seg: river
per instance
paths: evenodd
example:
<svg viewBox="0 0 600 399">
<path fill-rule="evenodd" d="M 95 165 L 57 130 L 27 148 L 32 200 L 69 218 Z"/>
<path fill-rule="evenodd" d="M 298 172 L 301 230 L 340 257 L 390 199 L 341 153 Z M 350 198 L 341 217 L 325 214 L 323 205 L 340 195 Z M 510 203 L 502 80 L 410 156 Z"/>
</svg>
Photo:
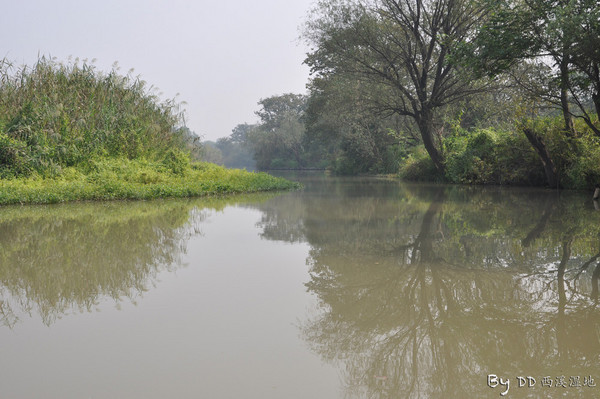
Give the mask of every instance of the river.
<svg viewBox="0 0 600 399">
<path fill-rule="evenodd" d="M 588 193 L 548 191 L 541 189 L 448 186 L 404 183 L 385 178 L 332 178 L 315 172 L 290 176 L 304 183 L 303 190 L 220 198 L 0 207 L 0 399 L 141 398 L 485 398 L 489 397 L 600 398 L 600 286 L 600 215 Z"/>
</svg>

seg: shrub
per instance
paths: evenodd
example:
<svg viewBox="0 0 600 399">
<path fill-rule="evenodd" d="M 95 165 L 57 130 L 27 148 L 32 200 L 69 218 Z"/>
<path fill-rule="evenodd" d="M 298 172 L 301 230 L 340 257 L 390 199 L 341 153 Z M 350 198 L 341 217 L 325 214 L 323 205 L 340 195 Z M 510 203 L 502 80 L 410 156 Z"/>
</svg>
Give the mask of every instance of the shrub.
<svg viewBox="0 0 600 399">
<path fill-rule="evenodd" d="M 515 131 L 503 131 L 491 129 L 476 129 L 469 131 L 462 129 L 457 129 L 454 135 L 444 141 L 446 161 L 446 178 L 453 183 L 470 184 L 540 185 L 544 184 L 544 174 L 540 160 L 523 134 Z"/>
<path fill-rule="evenodd" d="M 438 181 L 443 180 L 443 176 L 440 176 L 434 164 L 423 146 L 415 147 L 400 167 L 399 174 L 403 179 L 414 181 Z"/>
<path fill-rule="evenodd" d="M 545 177 L 541 161 L 531 146 L 524 134 L 518 132 L 504 131 L 499 131 L 496 150 L 496 183 L 508 185 L 522 185 L 543 186 L 545 183 Z"/>
<path fill-rule="evenodd" d="M 0 204 L 25 203 L 51 203 L 78 200 L 146 199 L 165 197 L 181 197 L 215 195 L 299 188 L 298 184 L 262 173 L 254 173 L 241 170 L 226 169 L 213 164 L 202 163 L 190 165 L 184 173 L 176 175 L 162 167 L 161 162 L 152 162 L 141 159 L 133 160 L 123 158 L 105 158 L 93 160 L 83 168 L 72 167 L 66 168 L 60 176 L 53 178 L 42 178 L 35 176 L 17 179 L 0 179 Z"/>
<path fill-rule="evenodd" d="M 396 173 L 399 171 L 402 160 L 408 156 L 406 149 L 400 145 L 394 144 L 386 147 L 383 154 L 383 158 L 381 162 L 379 167 L 380 173 Z"/>
<path fill-rule="evenodd" d="M 366 172 L 366 170 L 361 163 L 361 162 L 348 156 L 344 154 L 338 157 L 333 161 L 332 166 L 332 170 L 334 174 L 339 175 L 354 175 Z"/>
<path fill-rule="evenodd" d="M 299 164 L 298 163 L 295 159 L 287 158 L 288 159 L 282 158 L 273 158 L 270 164 L 270 169 L 296 169 L 300 168 Z"/>
<path fill-rule="evenodd" d="M 185 171 L 190 168 L 190 159 L 189 155 L 178 150 L 170 149 L 165 155 L 162 160 L 162 164 L 167 170 L 176 175 L 183 175 Z"/>
<path fill-rule="evenodd" d="M 565 133 L 563 117 L 546 117 L 526 121 L 524 125 L 542 138 L 556 167 L 560 186 L 569 189 L 586 189 L 593 188 L 595 184 L 600 183 L 600 140 L 582 120 L 574 119 L 575 137 L 570 137 Z"/>
<path fill-rule="evenodd" d="M 558 148 L 553 148 L 553 152 L 557 158 L 560 166 L 559 175 L 561 182 L 565 188 L 580 189 L 589 189 L 600 183 L 600 138 L 593 133 L 582 121 L 575 121 L 575 127 L 579 137 L 572 143 L 567 143 L 566 147 Z"/>
<path fill-rule="evenodd" d="M 471 132 L 458 128 L 454 135 L 446 140 L 446 178 L 450 181 L 456 183 L 481 184 L 489 184 L 497 182 L 496 175 L 496 133 L 490 129 L 477 129 Z"/>
</svg>

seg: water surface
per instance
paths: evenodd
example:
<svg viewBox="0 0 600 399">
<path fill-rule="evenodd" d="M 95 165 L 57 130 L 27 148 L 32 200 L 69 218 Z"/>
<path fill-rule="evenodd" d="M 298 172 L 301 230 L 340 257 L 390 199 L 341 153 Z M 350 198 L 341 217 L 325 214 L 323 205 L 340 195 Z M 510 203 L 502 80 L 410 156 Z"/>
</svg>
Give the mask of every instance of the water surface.
<svg viewBox="0 0 600 399">
<path fill-rule="evenodd" d="M 306 188 L 296 192 L 213 199 L 68 204 L 36 207 L 5 207 L 0 210 L 0 398 L 435 398 L 502 397 L 549 397 L 597 398 L 600 392 L 600 325 L 598 291 L 600 272 L 600 217 L 587 193 L 557 193 L 553 191 L 404 184 L 394 180 L 367 178 L 330 178 L 313 174 L 299 176 Z"/>
</svg>

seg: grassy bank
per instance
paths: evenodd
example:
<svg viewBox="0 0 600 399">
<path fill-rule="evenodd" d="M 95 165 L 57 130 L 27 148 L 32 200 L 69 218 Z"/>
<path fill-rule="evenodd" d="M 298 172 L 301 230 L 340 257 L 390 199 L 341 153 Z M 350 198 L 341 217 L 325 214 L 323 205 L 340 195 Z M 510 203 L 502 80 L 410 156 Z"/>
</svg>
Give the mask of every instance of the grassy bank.
<svg viewBox="0 0 600 399">
<path fill-rule="evenodd" d="M 297 188 L 298 184 L 263 173 L 252 173 L 244 170 L 226 169 L 210 163 L 191 163 L 184 167 L 175 171 L 166 166 L 164 162 L 153 162 L 145 160 L 129 160 L 121 157 L 120 159 L 104 159 L 90 162 L 84 166 L 66 168 L 61 173 L 54 177 L 33 176 L 9 179 L 0 179 L 0 204 L 31 203 L 37 204 L 81 200 L 149 199 L 171 197 L 187 197 L 232 194 Z"/>
<path fill-rule="evenodd" d="M 6 60 L 0 60 L 0 204 L 29 203 L 50 203 L 79 200 L 143 199 L 216 195 L 294 188 L 297 184 L 265 174 L 257 174 L 239 170 L 228 170 L 211 164 L 191 162 L 191 152 L 197 139 L 184 125 L 184 118 L 179 106 L 174 100 L 161 101 L 140 77 L 119 74 L 116 70 L 106 73 L 99 71 L 92 65 L 76 61 L 66 64 L 42 58 L 34 66 L 17 68 Z"/>
</svg>

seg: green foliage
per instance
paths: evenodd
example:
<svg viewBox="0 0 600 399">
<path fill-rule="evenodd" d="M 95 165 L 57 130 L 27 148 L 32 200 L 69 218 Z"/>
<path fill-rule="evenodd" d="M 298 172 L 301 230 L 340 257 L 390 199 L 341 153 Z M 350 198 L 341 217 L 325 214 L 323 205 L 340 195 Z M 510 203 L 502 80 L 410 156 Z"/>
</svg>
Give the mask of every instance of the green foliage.
<svg viewBox="0 0 600 399">
<path fill-rule="evenodd" d="M 509 69 L 521 60 L 532 57 L 538 51 L 540 46 L 534 33 L 529 29 L 535 18 L 531 10 L 527 10 L 526 7 L 515 7 L 510 0 L 494 1 L 482 1 L 482 4 L 490 10 L 486 21 L 476 25 L 476 33 L 473 40 L 466 40 L 458 44 L 453 52 L 453 61 L 463 64 L 471 68 L 479 75 L 494 76 Z"/>
<path fill-rule="evenodd" d="M 385 147 L 381 162 L 380 161 L 381 173 L 398 173 L 402 159 L 408 156 L 406 149 L 402 146 L 398 144 L 393 144 Z"/>
<path fill-rule="evenodd" d="M 306 106 L 306 96 L 292 94 L 279 95 L 260 100 L 261 109 L 255 113 L 261 118 L 261 122 L 255 127 L 247 130 L 245 137 L 247 145 L 251 148 L 258 168 L 262 170 L 288 168 L 301 169 L 307 166 L 307 152 L 305 148 L 305 126 L 303 120 L 304 110 Z"/>
<path fill-rule="evenodd" d="M 457 128 L 452 136 L 445 139 L 444 143 L 446 151 L 447 163 L 446 177 L 449 182 L 467 184 L 498 184 L 521 185 L 529 184 L 538 185 L 543 185 L 544 179 L 540 162 L 522 134 L 511 131 L 488 129 L 476 129 L 468 130 Z"/>
<path fill-rule="evenodd" d="M 399 174 L 402 178 L 411 181 L 440 181 L 441 179 L 438 171 L 424 147 L 420 146 L 415 148 L 403 162 L 400 167 Z"/>
<path fill-rule="evenodd" d="M 583 152 L 583 155 L 577 158 L 576 160 L 566 172 L 566 176 L 570 188 L 579 189 L 590 189 L 600 183 L 600 143 L 596 142 L 592 147 L 586 146 Z M 594 137 L 592 140 L 598 141 Z"/>
<path fill-rule="evenodd" d="M 324 158 L 329 160 L 328 168 L 337 174 L 346 175 L 369 173 L 397 173 L 401 159 L 406 156 L 413 142 L 409 142 L 401 118 L 393 115 L 385 116 L 374 114 L 373 109 L 364 105 L 372 98 L 384 98 L 386 91 L 376 85 L 368 85 L 361 81 L 351 80 L 338 75 L 325 78 L 314 78 L 310 85 L 310 94 L 305 115 L 307 130 L 306 134 L 310 142 L 320 145 L 320 152 L 328 155 Z"/>
<path fill-rule="evenodd" d="M 578 137 L 571 139 L 564 134 L 564 124 L 561 117 L 545 118 L 540 117 L 526 121 L 512 130 L 477 129 L 467 130 L 457 128 L 453 135 L 444 140 L 447 163 L 446 177 L 449 182 L 465 184 L 488 184 L 533 185 L 541 186 L 547 183 L 540 160 L 520 130 L 528 128 L 543 140 L 557 169 L 560 186 L 570 189 L 589 189 L 600 182 L 600 140 L 583 121 L 578 121 L 575 125 Z"/>
<path fill-rule="evenodd" d="M 85 63 L 81 65 L 76 61 L 66 65 L 42 57 L 33 67 L 23 67 L 17 70 L 6 60 L 0 61 L 0 168 L 3 176 L 17 176 L 28 175 L 34 172 L 44 175 L 55 175 L 63 168 L 79 164 L 91 156 L 124 156 L 130 159 L 160 157 L 171 149 L 186 149 L 186 134 L 177 127 L 181 120 L 178 104 L 173 101 L 160 101 L 139 77 L 119 75 L 115 69 L 107 74 L 97 71 L 94 66 Z"/>
<path fill-rule="evenodd" d="M 446 140 L 448 148 L 452 151 L 447 158 L 446 171 L 446 176 L 449 181 L 457 183 L 472 183 L 479 184 L 494 183 L 496 179 L 494 175 L 496 168 L 495 164 L 497 139 L 494 130 L 477 130 L 470 134 L 461 129 L 457 135 Z"/>
<path fill-rule="evenodd" d="M 306 106 L 306 100 L 305 96 L 291 93 L 273 96 L 261 100 L 257 103 L 262 107 L 255 113 L 261 120 L 262 127 L 267 130 L 274 130 L 280 127 L 283 120 L 287 115 L 291 114 L 297 117 L 301 116 Z M 234 135 L 238 132 L 234 131 Z"/>
<path fill-rule="evenodd" d="M 301 169 L 301 167 L 295 159 L 285 158 L 273 158 L 270 163 L 270 169 Z"/>
<path fill-rule="evenodd" d="M 481 16 L 482 9 L 474 2 L 467 1 L 449 2 L 440 0 L 426 1 L 371 1 L 359 2 L 339 0 L 317 2 L 311 19 L 307 22 L 305 36 L 311 48 L 305 63 L 310 66 L 316 88 L 324 91 L 331 90 L 340 90 L 346 94 L 342 99 L 360 114 L 366 111 L 370 116 L 399 117 L 412 124 L 411 140 L 416 141 L 418 135 L 440 173 L 444 168 L 443 155 L 439 147 L 437 124 L 440 114 L 447 105 L 462 100 L 467 96 L 481 90 L 480 83 L 457 63 L 449 62 L 450 55 L 456 44 L 471 36 L 471 30 Z M 348 96 L 353 90 L 358 96 Z M 361 126 L 362 130 L 368 130 L 368 126 Z"/>
<path fill-rule="evenodd" d="M 177 128 L 175 134 L 180 142 L 183 143 L 183 151 L 189 154 L 191 159 L 198 161 L 202 161 L 204 156 L 205 148 L 201 142 L 201 137 L 187 127 L 182 125 L 181 127 Z"/>
<path fill-rule="evenodd" d="M 402 159 L 407 156 L 407 152 L 405 148 L 397 144 L 386 144 L 376 139 L 374 143 L 366 140 L 358 133 L 354 138 L 348 137 L 341 143 L 342 150 L 329 167 L 335 174 L 342 175 L 373 174 L 389 174 L 398 173 Z"/>
<path fill-rule="evenodd" d="M 189 155 L 177 150 L 169 149 L 162 159 L 162 164 L 167 170 L 176 175 L 183 175 L 190 167 L 190 160 Z"/>
<path fill-rule="evenodd" d="M 339 174 L 386 173 L 400 169 L 400 174 L 408 179 L 441 180 L 464 184 L 551 185 L 567 188 L 584 189 L 599 183 L 598 154 L 600 99 L 599 61 L 600 9 L 594 0 L 566 0 L 561 2 L 504 0 L 500 1 L 452 2 L 435 1 L 359 2 L 340 0 L 326 0 L 317 3 L 305 27 L 304 36 L 312 47 L 305 62 L 313 72 L 305 116 L 308 140 L 321 144 L 331 160 L 330 169 Z M 431 173 L 420 149 L 413 152 L 414 145 L 423 145 L 439 172 Z M 386 137 L 385 131 L 395 131 L 394 141 Z M 430 9 L 445 10 L 439 15 Z M 554 119 L 560 110 L 562 118 Z"/>
<path fill-rule="evenodd" d="M 209 159 L 216 159 L 216 163 L 232 168 L 244 168 L 253 171 L 256 167 L 256 163 L 253 157 L 253 152 L 249 140 L 249 133 L 257 126 L 244 123 L 233 128 L 230 136 L 218 139 L 216 143 L 205 142 L 205 156 L 204 160 L 214 162 Z M 211 147 L 220 152 L 219 154 L 209 151 Z"/>
<path fill-rule="evenodd" d="M 560 108 L 563 112 L 567 133 L 571 130 L 571 119 L 574 115 L 584 120 L 596 135 L 600 136 L 600 128 L 589 112 L 593 102 L 596 113 L 600 113 L 600 84 L 598 48 L 600 41 L 600 11 L 596 0 L 566 0 L 558 2 L 551 2 L 544 0 L 533 0 L 529 1 L 507 0 L 498 1 L 484 0 L 481 4 L 488 9 L 486 20 L 476 24 L 474 34 L 459 45 L 453 53 L 453 61 L 468 67 L 478 75 L 494 78 L 508 71 L 513 75 L 521 75 L 515 82 L 536 101 L 543 100 L 553 107 Z M 536 69 L 545 68 L 545 73 L 524 80 L 523 64 Z"/>
<path fill-rule="evenodd" d="M 8 136 L 4 133 L 0 132 L 0 178 L 5 178 L 28 174 L 29 170 L 27 163 L 27 145 L 21 141 Z"/>
<path fill-rule="evenodd" d="M 564 134 L 564 126 L 561 118 L 551 118 L 547 117 L 527 121 L 526 126 L 534 130 L 545 142 L 556 166 L 560 184 L 563 188 L 574 189 L 589 189 L 600 183 L 600 139 L 584 121 L 576 120 L 573 128 L 578 136 L 571 138 Z"/>
<path fill-rule="evenodd" d="M 294 183 L 266 175 L 226 169 L 210 164 L 192 163 L 190 157 L 199 149 L 198 137 L 186 128 L 178 126 L 182 118 L 174 101 L 160 102 L 157 96 L 145 88 L 145 82 L 130 75 L 120 76 L 114 70 L 107 74 L 98 73 L 91 65 L 74 63 L 66 65 L 42 58 L 33 68 L 24 67 L 13 74 L 10 63 L 0 61 L 0 179 L 0 204 L 21 203 L 48 203 L 78 200 L 139 199 L 199 196 L 281 189 L 297 187 Z"/>
<path fill-rule="evenodd" d="M 496 130 L 497 138 L 496 157 L 495 161 L 496 173 L 496 180 L 494 184 L 529 186 L 544 186 L 546 182 L 541 162 L 524 135 L 520 132 L 516 132 L 509 130 Z"/>
<path fill-rule="evenodd" d="M 356 175 L 360 173 L 366 173 L 366 172 L 360 163 L 359 160 L 351 158 L 347 156 L 340 156 L 334 160 L 332 167 L 333 172 L 338 175 Z"/>
<path fill-rule="evenodd" d="M 223 165 L 229 167 L 233 167 L 224 163 L 224 155 L 221 149 L 217 147 L 215 143 L 211 141 L 207 141 L 202 143 L 202 148 L 200 156 L 201 161 L 214 163 L 219 165 Z"/>
<path fill-rule="evenodd" d="M 170 197 L 189 197 L 241 193 L 298 188 L 298 184 L 263 173 L 254 173 L 236 169 L 228 169 L 209 163 L 190 163 L 188 159 L 180 153 L 174 152 L 160 161 L 149 161 L 145 159 L 130 160 L 126 157 L 114 158 L 98 157 L 76 167 L 65 168 L 60 175 L 52 178 L 35 176 L 25 178 L 0 180 L 0 204 L 25 203 L 51 203 L 80 200 L 148 199 Z"/>
</svg>

